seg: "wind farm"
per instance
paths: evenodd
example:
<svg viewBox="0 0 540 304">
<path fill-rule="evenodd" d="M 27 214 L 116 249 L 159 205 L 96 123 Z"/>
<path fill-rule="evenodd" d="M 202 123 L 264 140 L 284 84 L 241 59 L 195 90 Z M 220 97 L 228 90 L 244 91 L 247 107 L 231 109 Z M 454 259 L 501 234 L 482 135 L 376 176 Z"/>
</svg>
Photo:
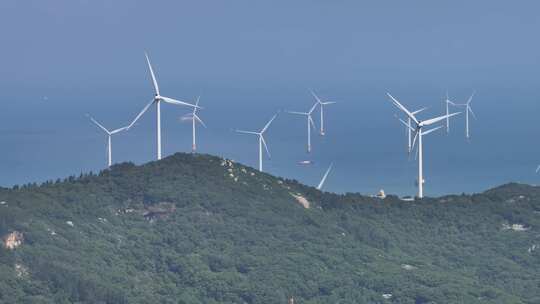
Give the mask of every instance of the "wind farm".
<svg viewBox="0 0 540 304">
<path fill-rule="evenodd" d="M 115 117 L 132 113 L 134 118 L 127 122 L 115 118 L 106 120 L 125 127 L 110 130 L 92 117 L 92 122 L 107 135 L 107 156 L 105 164 L 108 169 L 116 162 L 129 161 L 142 162 L 147 160 L 146 154 L 157 160 L 189 147 L 190 153 L 207 153 L 233 158 L 239 161 L 249 160 L 250 155 L 244 147 L 244 137 L 231 137 L 229 130 L 234 129 L 242 117 L 243 105 L 253 105 L 246 117 L 260 108 L 261 112 L 279 110 L 290 115 L 291 119 L 280 119 L 272 133 L 272 167 L 264 170 L 309 182 L 317 175 L 309 169 L 312 164 L 324 164 L 335 160 L 349 164 L 332 173 L 340 183 L 332 183 L 335 191 L 376 191 L 381 188 L 407 196 L 413 192 L 419 197 L 449 193 L 468 185 L 459 178 L 458 170 L 463 170 L 473 157 L 489 152 L 488 144 L 497 147 L 498 158 L 511 147 L 502 147 L 493 137 L 505 130 L 501 125 L 494 127 L 495 116 L 490 113 L 495 106 L 486 104 L 484 100 L 491 100 L 495 95 L 483 82 L 465 77 L 457 84 L 458 76 L 440 78 L 432 83 L 426 78 L 422 78 L 428 90 L 418 91 L 419 81 L 409 87 L 396 83 L 397 77 L 389 74 L 374 76 L 361 69 L 343 70 L 344 66 L 353 66 L 354 59 L 337 70 L 320 69 L 311 63 L 303 76 L 291 80 L 292 74 L 280 74 L 289 84 L 274 87 L 270 84 L 280 78 L 273 74 L 269 79 L 254 79 L 246 83 L 236 81 L 225 84 L 226 74 L 235 70 L 226 59 L 220 62 L 229 68 L 221 71 L 217 62 L 205 64 L 202 54 L 185 55 L 176 48 L 174 55 L 158 44 L 142 43 L 119 54 L 109 52 L 110 62 L 99 63 L 101 76 L 104 71 L 123 76 L 108 80 L 106 85 L 94 90 L 93 97 L 103 99 L 112 88 L 116 90 L 109 103 L 117 112 L 106 111 Z M 406 132 L 405 144 L 409 162 L 401 163 L 401 158 L 393 158 L 394 147 L 389 119 L 380 105 L 388 88 L 405 91 L 408 113 L 401 110 L 397 113 Z M 264 158 L 270 156 L 267 135 L 260 132 L 257 167 L 262 171 Z M 430 109 L 434 111 L 440 108 L 445 119 L 429 125 L 419 119 Z M 172 124 L 179 118 L 191 124 L 191 135 Z M 466 188 L 466 193 L 496 183 L 495 174 L 491 173 L 493 179 L 478 186 Z M 485 124 L 475 124 L 477 105 L 482 116 L 492 118 Z M 86 165 L 77 166 L 75 157 L 69 157 L 76 171 L 101 168 Z M 50 92 L 42 92 L 40 100 L 50 103 L 58 99 Z M 424 137 L 439 129 L 441 125 L 446 129 L 446 139 L 436 136 Z M 74 116 L 90 112 L 104 118 L 98 107 L 70 114 Z M 200 97 L 192 98 L 203 90 L 208 90 L 203 102 L 208 109 L 201 111 Z M 459 133 L 464 134 L 469 147 L 464 147 L 454 141 Z M 362 75 L 363 82 L 355 92 L 349 82 Z M 203 79 L 213 79 L 214 72 L 223 79 L 223 86 L 214 78 L 205 89 Z M 453 155 L 457 166 L 450 167 L 442 155 Z M 413 164 L 418 171 L 414 180 L 408 179 Z M 113 138 L 117 135 L 124 135 L 115 145 L 113 158 Z M 483 168 L 489 167 L 489 157 L 482 158 Z M 424 194 L 426 182 L 436 184 Z M 248 102 L 258 95 L 262 97 L 260 102 Z M 147 114 L 154 111 L 156 118 L 146 119 Z M 151 93 L 148 102 L 140 104 L 141 100 Z M 530 181 L 535 177 L 525 176 L 518 179 Z M 518 107 L 508 106 L 508 111 L 519 111 Z M 194 66 L 194 61 L 202 68 L 200 74 Z M 69 155 L 77 155 L 72 144 Z M 434 145 L 425 150 L 426 140 Z M 347 76 L 341 80 L 340 72 L 345 71 Z M 433 171 L 440 163 L 444 169 Z M 463 114 L 454 119 L 456 110 Z M 115 66 L 114 61 L 122 60 L 122 64 Z M 394 62 L 388 66 L 397 67 L 400 63 Z M 318 63 L 325 64 L 324 56 Z M 447 185 L 455 185 L 450 191 Z M 483 142 L 489 137 L 490 144 Z M 301 144 L 306 148 L 296 149 Z M 516 168 L 516 172 L 527 172 Z M 315 131 L 321 136 L 313 136 Z"/>
<path fill-rule="evenodd" d="M 0 58 L 0 259 L 0 303 L 124 304 L 133 303 L 230 304 L 414 303 L 419 304 L 540 304 L 540 94 L 538 90 L 540 3 L 477 0 L 468 2 L 266 1 L 5 1 L 0 2 L 3 49 Z"/>
<path fill-rule="evenodd" d="M 422 199 L 425 194 L 424 149 L 425 136 L 444 127 L 438 123 L 445 121 L 447 133 L 450 129 L 450 119 L 462 112 L 450 113 L 450 107 L 466 107 L 466 129 L 468 134 L 468 113 L 474 114 L 470 106 L 472 95 L 465 104 L 458 104 L 449 99 L 448 94 L 445 100 L 445 114 L 431 119 L 422 120 L 417 117 L 428 109 L 430 105 L 411 111 L 389 93 L 386 94 L 404 118 L 395 115 L 405 127 L 407 138 L 407 150 L 410 158 L 414 148 L 416 151 L 414 158 L 418 161 L 417 168 L 417 176 L 415 183 L 417 190 L 416 198 Z M 155 97 L 132 121 L 128 126 L 111 131 L 109 131 L 91 117 L 94 123 L 108 134 L 109 141 L 108 146 L 108 168 L 112 165 L 111 135 L 128 130 L 136 123 L 152 104 L 155 104 L 159 114 L 159 102 L 164 101 L 170 103 L 170 98 L 161 96 L 154 72 L 147 55 L 145 54 L 152 81 L 156 93 Z M 326 105 L 335 104 L 335 102 L 325 101 L 319 97 L 315 92 L 311 91 L 312 96 L 317 100 L 307 112 L 291 111 L 284 111 L 287 113 L 305 117 L 307 129 L 307 152 L 311 154 L 312 148 L 311 130 L 317 130 L 312 116 L 317 107 L 321 111 L 320 122 L 320 134 L 325 135 L 323 110 Z M 191 123 L 191 152 L 195 153 L 197 149 L 197 124 L 206 128 L 206 124 L 198 115 L 200 108 L 200 97 L 196 97 L 194 104 L 178 101 L 173 104 L 192 107 L 192 111 L 180 118 Z M 258 131 L 251 131 L 236 129 L 235 132 L 241 134 L 256 135 L 258 140 L 258 171 L 263 172 L 263 166 L 264 154 L 270 159 L 271 155 L 264 135 L 277 116 L 276 114 Z M 158 140 L 158 157 L 161 156 L 160 140 L 161 136 L 160 119 L 158 114 L 157 136 Z M 332 168 L 332 163 L 316 188 L 321 190 Z M 305 160 L 296 163 L 302 165 L 312 165 L 314 160 Z"/>
<path fill-rule="evenodd" d="M 410 159 L 415 148 L 414 158 L 418 161 L 417 168 L 417 177 L 414 184 L 417 188 L 416 198 L 421 199 L 425 196 L 425 184 L 424 159 L 425 153 L 424 148 L 425 136 L 430 134 L 442 128 L 438 123 L 445 121 L 447 135 L 450 131 L 450 125 L 451 117 L 458 115 L 462 112 L 451 113 L 451 107 L 460 107 L 465 109 L 465 129 L 466 139 L 470 138 L 469 114 L 476 117 L 470 104 L 476 92 L 469 97 L 466 103 L 457 103 L 450 99 L 447 90 L 445 101 L 445 114 L 431 119 L 422 120 L 417 117 L 430 108 L 431 104 L 420 107 L 415 111 L 411 111 L 389 93 L 386 94 L 400 113 L 396 116 L 405 128 L 407 140 L 407 151 Z M 92 117 L 89 117 L 93 123 L 107 134 L 107 167 L 109 168 L 113 165 L 112 150 L 112 135 L 132 129 L 149 109 L 154 104 L 156 111 L 156 157 L 158 161 L 163 157 L 162 144 L 161 102 L 190 108 L 192 111 L 180 117 L 181 121 L 189 121 L 191 125 L 191 153 L 196 153 L 198 149 L 197 130 L 198 124 L 207 129 L 206 123 L 199 117 L 200 105 L 200 96 L 197 97 L 193 103 L 182 101 L 161 95 L 160 89 L 156 75 L 148 53 L 144 52 L 146 63 L 154 94 L 152 98 L 127 126 L 112 130 L 106 128 Z M 305 112 L 285 110 L 286 113 L 305 118 L 306 130 L 306 150 L 309 155 L 313 152 L 313 146 L 312 131 L 317 130 L 313 116 L 318 108 L 320 117 L 318 134 L 327 138 L 325 127 L 326 123 L 325 108 L 330 105 L 336 104 L 336 102 L 321 98 L 314 90 L 308 90 L 316 102 Z M 265 154 L 270 159 L 270 150 L 264 135 L 277 116 L 276 114 L 258 131 L 235 130 L 235 133 L 253 135 L 257 136 L 258 142 L 258 171 L 263 172 L 263 163 Z M 300 170 L 307 172 L 307 167 L 315 163 L 314 159 L 298 161 L 287 161 L 290 168 L 295 163 L 301 165 Z M 321 190 L 333 166 L 333 161 L 316 188 Z M 287 128 L 287 134 L 293 134 L 289 127 L 281 126 Z M 340 134 L 332 134 L 330 140 L 336 136 Z M 383 182 L 379 188 L 385 187 Z M 426 130 L 427 126 L 432 128 Z"/>
</svg>

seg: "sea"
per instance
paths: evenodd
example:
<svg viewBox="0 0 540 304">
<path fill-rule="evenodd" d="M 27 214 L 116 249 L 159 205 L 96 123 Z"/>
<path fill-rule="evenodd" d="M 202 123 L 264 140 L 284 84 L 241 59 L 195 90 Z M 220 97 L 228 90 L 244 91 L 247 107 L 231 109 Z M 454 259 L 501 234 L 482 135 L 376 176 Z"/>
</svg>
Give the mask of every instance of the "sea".
<svg viewBox="0 0 540 304">
<path fill-rule="evenodd" d="M 465 117 L 463 113 L 451 119 L 449 133 L 445 127 L 424 137 L 424 163 L 425 195 L 430 196 L 480 192 L 508 182 L 537 183 L 540 177 L 535 171 L 540 162 L 540 128 L 537 121 L 540 116 L 540 94 L 532 88 L 478 87 L 474 88 L 412 87 L 403 86 L 389 87 L 376 86 L 364 87 L 360 84 L 356 87 L 261 87 L 255 88 L 229 87 L 208 87 L 203 90 L 185 89 L 169 85 L 162 89 L 162 95 L 193 103 L 197 95 L 201 95 L 199 115 L 208 127 L 197 127 L 198 152 L 221 156 L 256 168 L 258 164 L 258 142 L 256 136 L 237 134 L 236 129 L 259 131 L 275 113 L 279 115 L 264 135 L 272 157 L 263 159 L 264 172 L 316 186 L 330 164 L 335 163 L 322 190 L 339 193 L 356 192 L 368 195 L 384 190 L 386 194 L 415 195 L 418 163 L 414 156 L 407 153 L 406 128 L 396 119 L 403 116 L 385 96 L 388 91 L 411 110 L 427 107 L 418 117 L 422 120 L 443 115 L 446 91 L 455 103 L 464 103 L 472 92 L 477 91 L 471 103 L 476 119 L 470 116 L 470 140 L 465 139 Z M 4 187 L 56 179 L 91 171 L 96 172 L 106 168 L 106 134 L 90 122 L 86 114 L 90 114 L 109 129 L 126 126 L 152 97 L 151 86 L 144 88 L 125 88 L 126 94 L 114 87 L 96 90 L 90 88 L 25 90 L 16 94 L 4 91 L 0 117 L 0 144 L 2 148 L 0 186 Z M 131 162 L 142 164 L 156 159 L 156 112 L 153 106 L 131 130 L 112 136 L 113 162 Z M 179 152 L 191 152 L 191 123 L 182 118 L 190 108 L 162 103 L 162 139 L 164 157 Z M 325 136 L 318 133 L 320 123 L 319 108 L 312 116 L 318 130 L 312 130 L 312 153 L 307 153 L 307 118 L 290 114 L 285 111 L 308 111 L 315 102 L 309 89 L 313 89 L 323 100 L 338 102 L 325 107 Z M 464 112 L 464 107 L 452 107 L 451 112 Z M 299 165 L 300 161 L 311 161 L 311 165 Z"/>
</svg>

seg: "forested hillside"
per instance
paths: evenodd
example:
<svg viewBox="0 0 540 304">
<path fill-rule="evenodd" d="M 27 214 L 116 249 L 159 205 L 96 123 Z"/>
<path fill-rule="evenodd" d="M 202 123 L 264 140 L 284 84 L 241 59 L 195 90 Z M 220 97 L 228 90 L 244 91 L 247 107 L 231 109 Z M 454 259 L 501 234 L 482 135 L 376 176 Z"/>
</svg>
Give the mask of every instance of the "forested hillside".
<svg viewBox="0 0 540 304">
<path fill-rule="evenodd" d="M 96 174 L 88 174 L 38 185 L 29 185 L 0 190 L 0 303 L 255 303 L 259 304 L 286 303 L 292 296 L 296 303 L 540 303 L 540 188 L 517 184 L 510 184 L 475 195 L 459 195 L 405 202 L 392 195 L 383 200 L 355 194 L 340 195 L 321 192 L 293 181 L 277 178 L 213 156 L 179 153 L 159 161 L 139 166 L 128 163 L 120 164 Z"/>
</svg>

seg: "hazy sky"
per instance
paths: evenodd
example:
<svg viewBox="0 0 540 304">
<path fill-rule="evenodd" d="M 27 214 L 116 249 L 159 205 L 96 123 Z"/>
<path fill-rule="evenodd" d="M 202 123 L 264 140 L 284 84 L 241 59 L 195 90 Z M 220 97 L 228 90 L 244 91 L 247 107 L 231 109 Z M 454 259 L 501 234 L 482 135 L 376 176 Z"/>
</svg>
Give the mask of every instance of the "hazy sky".
<svg viewBox="0 0 540 304">
<path fill-rule="evenodd" d="M 0 83 L 3 89 L 16 87 L 71 88 L 120 90 L 145 86 L 145 66 L 140 64 L 142 51 L 147 49 L 161 68 L 160 77 L 166 82 L 195 87 L 253 87 L 309 85 L 340 86 L 430 84 L 466 85 L 472 82 L 476 84 L 511 85 L 531 84 L 538 71 L 540 44 L 537 34 L 540 24 L 537 14 L 540 6 L 536 1 L 259 1 L 174 1 L 94 0 L 90 1 L 58 0 L 2 0 L 0 4 L 0 26 L 2 33 L 2 50 Z"/>
<path fill-rule="evenodd" d="M 317 165 L 312 173 L 301 173 L 292 163 L 303 158 L 304 123 L 282 114 L 268 140 L 276 156 L 269 164 L 271 173 L 295 177 L 314 185 L 330 161 L 341 159 L 347 165 L 336 164 L 336 177 L 328 179 L 329 191 L 375 191 L 389 183 L 397 193 L 413 184 L 415 163 L 407 162 L 403 154 L 403 131 L 393 117 L 395 111 L 383 95 L 388 90 L 412 107 L 430 106 L 432 116 L 442 112 L 441 99 L 447 89 L 457 101 L 463 102 L 474 88 L 477 92 L 475 107 L 479 120 L 474 126 L 475 144 L 463 145 L 463 120 L 459 117 L 453 139 L 446 142 L 443 136 L 433 138 L 438 153 L 426 153 L 427 175 L 442 179 L 430 185 L 432 192 L 477 191 L 494 184 L 512 180 L 535 181 L 534 168 L 540 159 L 536 122 L 540 112 L 538 86 L 540 75 L 539 3 L 533 1 L 204 1 L 1 0 L 0 6 L 0 144 L 2 148 L 0 185 L 9 185 L 104 168 L 105 137 L 83 115 L 89 112 L 111 129 L 126 124 L 153 96 L 143 52 L 148 51 L 156 70 L 162 93 L 183 100 L 192 100 L 200 93 L 209 130 L 201 130 L 201 151 L 226 156 L 256 167 L 255 142 L 231 132 L 233 128 L 257 129 L 277 110 L 307 110 L 313 101 L 306 90 L 313 87 L 322 95 L 340 102 L 329 114 L 328 138 L 314 140 Z M 115 161 L 131 160 L 139 163 L 154 159 L 155 153 L 155 114 L 152 110 L 132 132 L 113 140 Z M 177 118 L 187 111 L 167 105 L 164 109 L 164 154 L 189 150 L 189 126 L 180 124 Z M 481 184 L 466 184 L 459 174 L 486 181 Z M 498 167 L 503 159 L 509 168 Z"/>
</svg>

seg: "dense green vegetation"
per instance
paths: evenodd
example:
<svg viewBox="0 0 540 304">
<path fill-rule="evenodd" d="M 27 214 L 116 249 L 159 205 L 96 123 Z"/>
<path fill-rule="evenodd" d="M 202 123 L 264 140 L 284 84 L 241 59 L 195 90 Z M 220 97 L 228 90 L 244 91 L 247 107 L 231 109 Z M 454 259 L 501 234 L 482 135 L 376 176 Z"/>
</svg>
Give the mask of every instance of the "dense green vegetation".
<svg viewBox="0 0 540 304">
<path fill-rule="evenodd" d="M 475 195 L 449 196 L 405 203 L 392 195 L 383 200 L 352 194 L 340 195 L 321 192 L 293 181 L 280 179 L 212 156 L 177 154 L 160 161 L 138 166 L 127 163 L 114 166 L 111 170 L 46 183 L 0 190 L 0 237 L 15 231 L 23 232 L 25 242 L 14 250 L 0 247 L 0 303 L 285 303 L 293 295 L 296 304 L 315 303 L 540 303 L 540 249 L 535 249 L 540 243 L 540 188 L 524 185 L 510 184 Z M 311 204 L 308 210 L 299 203 L 290 193 L 303 195 Z"/>
</svg>

